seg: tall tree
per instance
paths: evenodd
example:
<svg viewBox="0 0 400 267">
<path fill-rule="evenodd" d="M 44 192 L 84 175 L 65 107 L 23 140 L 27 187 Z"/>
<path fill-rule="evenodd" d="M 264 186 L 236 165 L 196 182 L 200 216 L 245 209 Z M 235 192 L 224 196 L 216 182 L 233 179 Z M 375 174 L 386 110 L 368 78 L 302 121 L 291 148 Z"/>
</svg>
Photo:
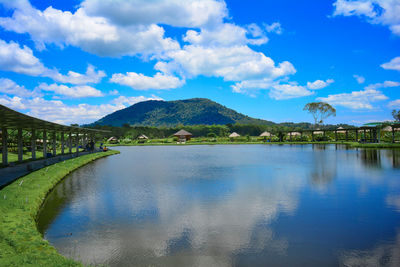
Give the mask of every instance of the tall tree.
<svg viewBox="0 0 400 267">
<path fill-rule="evenodd" d="M 400 110 L 396 111 L 398 110 L 393 110 L 392 113 L 392 115 L 396 122 L 400 122 Z"/>
<path fill-rule="evenodd" d="M 323 123 L 323 120 L 331 116 L 336 116 L 336 109 L 331 106 L 330 104 L 323 102 L 313 102 L 306 104 L 303 109 L 303 110 L 307 111 L 313 115 L 315 125 L 316 126 Z"/>
</svg>

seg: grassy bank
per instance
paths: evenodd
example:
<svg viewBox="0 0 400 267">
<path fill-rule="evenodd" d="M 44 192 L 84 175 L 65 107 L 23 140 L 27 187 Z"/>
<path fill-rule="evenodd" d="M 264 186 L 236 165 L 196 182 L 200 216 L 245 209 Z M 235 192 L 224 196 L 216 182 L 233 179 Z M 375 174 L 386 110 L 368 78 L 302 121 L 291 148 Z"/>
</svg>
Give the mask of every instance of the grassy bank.
<svg viewBox="0 0 400 267">
<path fill-rule="evenodd" d="M 219 141 L 215 142 L 207 141 L 190 141 L 183 144 L 178 144 L 175 142 L 154 142 L 150 140 L 149 142 L 141 143 L 134 142 L 130 143 L 108 144 L 103 144 L 110 147 L 117 146 L 170 146 L 193 145 L 229 145 L 252 144 L 279 145 L 294 145 L 317 144 L 323 145 L 326 144 L 338 144 L 347 145 L 354 148 L 389 148 L 394 149 L 392 148 L 400 149 L 400 143 L 370 143 L 348 142 L 321 141 L 316 142 L 304 141 L 300 141 L 288 142 L 290 141 L 282 142 L 275 142 L 253 141 Z"/>
<path fill-rule="evenodd" d="M 56 249 L 51 246 L 41 235 L 37 230 L 35 218 L 46 196 L 58 182 L 64 178 L 67 174 L 80 167 L 96 159 L 117 153 L 119 151 L 109 151 L 86 155 L 55 164 L 34 172 L 19 179 L 10 185 L 0 191 L 0 266 L 82 266 L 81 264 L 68 259 L 57 253 Z"/>
</svg>

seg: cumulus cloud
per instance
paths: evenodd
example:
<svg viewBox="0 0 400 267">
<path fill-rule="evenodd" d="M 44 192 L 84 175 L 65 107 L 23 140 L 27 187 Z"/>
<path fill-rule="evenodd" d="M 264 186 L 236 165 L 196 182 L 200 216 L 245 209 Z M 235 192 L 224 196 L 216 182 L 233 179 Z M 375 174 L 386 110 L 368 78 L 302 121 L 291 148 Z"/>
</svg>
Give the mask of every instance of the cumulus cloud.
<svg viewBox="0 0 400 267">
<path fill-rule="evenodd" d="M 313 92 L 307 89 L 307 87 L 299 85 L 295 82 L 288 83 L 283 81 L 275 81 L 271 79 L 262 79 L 258 80 L 243 81 L 235 84 L 231 86 L 233 91 L 233 92 L 240 93 L 248 94 L 251 96 L 255 96 L 256 92 L 260 90 L 269 90 L 269 96 L 276 100 L 282 100 L 295 98 L 307 96 L 314 94 Z"/>
<path fill-rule="evenodd" d="M 126 74 L 118 73 L 112 75 L 110 82 L 116 83 L 121 85 L 125 85 L 137 90 L 162 89 L 169 89 L 176 88 L 181 86 L 186 82 L 183 80 L 181 80 L 177 77 L 170 75 L 165 74 L 158 72 L 152 77 L 146 76 L 142 74 L 133 72 L 127 72 Z"/>
<path fill-rule="evenodd" d="M 186 79 L 201 76 L 222 78 L 226 81 L 236 82 L 235 86 L 243 88 L 247 83 L 262 83 L 266 80 L 274 81 L 277 86 L 275 97 L 283 97 L 279 92 L 288 91 L 298 91 L 298 96 L 311 94 L 307 88 L 296 85 L 286 85 L 286 90 L 277 81 L 295 73 L 296 69 L 289 61 L 277 63 L 263 53 L 251 49 L 248 45 L 261 45 L 269 41 L 265 32 L 283 33 L 280 23 L 265 24 L 261 27 L 253 23 L 242 27 L 226 21 L 229 17 L 225 2 L 218 0 L 162 0 L 150 3 L 142 0 L 127 0 L 116 5 L 110 0 L 85 0 L 77 8 L 75 12 L 63 11 L 49 7 L 42 11 L 35 8 L 27 1 L 21 0 L 14 3 L 7 3 L 7 7 L 12 9 L 11 17 L 0 18 L 0 26 L 7 30 L 19 33 L 28 33 L 39 49 L 49 44 L 55 44 L 61 47 L 68 45 L 79 47 L 85 51 L 102 56 L 147 56 L 158 61 L 155 66 L 158 73 L 151 77 L 136 73 L 114 74 L 110 81 L 130 86 L 138 90 L 175 88 L 183 85 Z M 164 35 L 163 23 L 172 26 L 189 28 L 183 37 L 186 44 L 183 48 L 178 42 Z M 51 75 L 56 82 L 66 83 L 66 80 L 79 81 L 83 77 L 70 71 L 67 75 Z M 86 75 L 88 80 L 99 81 L 105 74 L 88 68 Z"/>
<path fill-rule="evenodd" d="M 356 75 L 356 74 L 352 76 L 356 79 L 357 83 L 361 84 L 365 82 L 365 78 L 362 76 Z"/>
<path fill-rule="evenodd" d="M 55 69 L 50 69 L 44 66 L 37 57 L 34 56 L 32 50 L 26 46 L 20 47 L 19 43 L 11 42 L 8 43 L 3 40 L 0 40 L 0 69 L 6 71 L 10 71 L 27 75 L 33 76 L 48 77 L 58 82 L 76 84 L 96 83 L 100 82 L 102 78 L 106 76 L 105 71 L 96 71 L 94 66 L 89 65 L 85 74 L 81 74 L 70 70 L 66 75 L 61 74 Z"/>
<path fill-rule="evenodd" d="M 23 4 L 13 6 L 14 11 L 11 17 L 4 17 L 0 18 L 0 26 L 7 30 L 19 33 L 25 33 L 29 34 L 38 49 L 42 49 L 48 44 L 55 44 L 61 47 L 68 45 L 76 46 L 88 52 L 103 56 L 112 56 L 116 57 L 125 55 L 148 54 L 160 53 L 172 49 L 179 49 L 179 43 L 169 38 L 165 38 L 163 28 L 155 24 L 135 24 L 124 26 L 118 26 L 110 22 L 109 18 L 98 16 L 88 16 L 84 8 L 80 8 L 74 13 L 67 11 L 63 11 L 49 7 L 43 11 L 36 9 L 27 1 L 22 1 Z M 115 6 L 123 6 L 122 1 L 120 4 Z M 138 3 L 135 7 L 142 5 Z M 150 13 L 142 13 L 148 15 Z"/>
<path fill-rule="evenodd" d="M 45 83 L 41 83 L 37 88 L 46 91 L 50 91 L 55 93 L 55 94 L 69 97 L 73 98 L 90 97 L 98 97 L 103 96 L 102 92 L 90 86 L 86 85 L 81 85 L 69 87 L 65 85 L 53 84 L 49 85 Z"/>
<path fill-rule="evenodd" d="M 395 100 L 391 101 L 390 101 L 388 105 L 390 108 L 400 108 L 400 99 Z"/>
<path fill-rule="evenodd" d="M 321 80 L 317 80 L 313 82 L 307 82 L 307 88 L 311 89 L 312 90 L 318 90 L 326 87 L 333 83 L 335 81 L 332 79 L 328 79 L 325 81 Z"/>
<path fill-rule="evenodd" d="M 161 0 L 157 1 L 135 0 L 129 0 L 121 1 L 116 5 L 114 0 L 86 0 L 80 5 L 89 15 L 105 17 L 115 23 L 120 25 L 155 24 L 165 24 L 177 27 L 200 27 L 211 26 L 221 21 L 228 13 L 226 5 L 224 1 L 216 0 Z"/>
<path fill-rule="evenodd" d="M 7 78 L 0 78 L 0 93 L 21 97 L 30 97 L 39 96 L 41 95 L 39 91 L 40 90 L 35 90 L 31 91 L 27 89 L 23 86 L 21 86 L 17 84 L 13 81 Z"/>
<path fill-rule="evenodd" d="M 155 95 L 151 95 L 151 97 L 137 96 L 138 97 L 132 96 L 134 97 L 119 96 L 119 97 L 112 100 L 111 103 L 112 103 L 119 107 L 123 107 L 130 106 L 137 103 L 150 100 L 156 100 L 160 101 L 163 100 L 163 99 Z"/>
<path fill-rule="evenodd" d="M 2 70 L 15 72 L 33 76 L 39 76 L 50 71 L 41 63 L 39 59 L 34 56 L 32 50 L 28 47 L 24 45 L 21 49 L 20 45 L 12 41 L 8 43 L 3 40 L 0 40 L 0 69 Z"/>
<path fill-rule="evenodd" d="M 400 71 L 400 57 L 396 57 L 394 58 L 389 62 L 385 63 L 381 65 L 382 68 L 388 70 L 395 70 Z"/>
<path fill-rule="evenodd" d="M 192 30 L 188 30 L 183 38 L 184 41 L 192 44 L 206 46 L 219 46 L 242 45 L 251 44 L 258 45 L 265 44 L 268 40 L 261 28 L 255 24 L 251 24 L 246 29 L 231 23 L 222 23 L 224 24 L 219 24 L 211 29 L 207 28 L 204 28 L 199 31 Z"/>
<path fill-rule="evenodd" d="M 280 23 L 279 22 L 275 22 L 271 24 L 265 24 L 264 26 L 267 32 L 271 33 L 275 33 L 279 35 L 282 34 L 283 30 L 283 29 Z"/>
<path fill-rule="evenodd" d="M 91 65 L 88 65 L 87 69 L 85 74 L 81 74 L 73 71 L 68 71 L 67 75 L 63 75 L 57 72 L 56 72 L 51 75 L 50 75 L 52 79 L 58 82 L 64 83 L 77 84 L 98 83 L 106 76 L 105 72 L 100 70 L 96 71 L 95 67 Z"/>
<path fill-rule="evenodd" d="M 296 72 L 294 66 L 289 62 L 285 61 L 276 65 L 272 59 L 259 52 L 254 51 L 247 46 L 219 47 L 206 47 L 194 45 L 189 45 L 180 50 L 171 52 L 167 55 L 172 59 L 168 62 L 160 62 L 156 64 L 155 68 L 165 73 L 170 73 L 177 72 L 186 77 L 193 77 L 201 75 L 209 77 L 221 77 L 226 81 L 239 81 L 241 80 L 268 77 L 275 78 L 292 74 Z"/>
<path fill-rule="evenodd" d="M 400 35 L 400 2 L 396 0 L 338 0 L 333 4 L 335 8 L 333 15 L 336 16 L 342 15 L 343 16 L 358 16 L 366 20 L 370 23 L 374 24 L 378 24 L 388 26 L 392 33 L 396 35 Z"/>
<path fill-rule="evenodd" d="M 68 105 L 59 100 L 47 100 L 37 97 L 28 99 L 24 99 L 16 96 L 12 97 L 4 96 L 0 96 L 0 104 L 10 107 L 10 108 L 19 110 L 32 116 L 58 123 L 66 124 L 77 123 L 81 124 L 90 123 L 110 113 L 141 101 L 154 100 L 160 100 L 162 99 L 156 96 L 148 97 L 141 96 L 137 97 L 120 97 L 113 100 L 109 104 L 94 105 L 84 104 L 72 105 Z"/>
<path fill-rule="evenodd" d="M 375 90 L 381 88 L 396 87 L 400 86 L 400 82 L 390 81 L 385 81 L 382 83 L 371 84 L 365 87 L 366 90 L 371 90 L 369 89 Z"/>
<path fill-rule="evenodd" d="M 379 101 L 386 100 L 389 98 L 380 91 L 373 89 L 367 89 L 359 91 L 354 91 L 350 93 L 344 93 L 338 94 L 328 95 L 328 97 L 320 97 L 316 99 L 319 101 L 323 101 L 335 106 L 341 106 L 346 107 L 352 109 L 373 109 L 372 103 Z"/>
<path fill-rule="evenodd" d="M 269 94 L 270 97 L 277 100 L 288 99 L 306 96 L 312 95 L 313 93 L 303 86 L 298 85 L 295 83 L 290 83 L 286 84 L 278 84 L 274 86 L 273 87 Z"/>
</svg>

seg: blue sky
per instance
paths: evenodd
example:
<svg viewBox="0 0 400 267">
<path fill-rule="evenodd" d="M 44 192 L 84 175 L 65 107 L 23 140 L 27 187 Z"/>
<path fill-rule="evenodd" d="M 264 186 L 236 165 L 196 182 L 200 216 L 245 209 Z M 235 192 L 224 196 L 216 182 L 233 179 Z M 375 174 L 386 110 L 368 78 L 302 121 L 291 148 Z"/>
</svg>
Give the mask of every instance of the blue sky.
<svg viewBox="0 0 400 267">
<path fill-rule="evenodd" d="M 43 119 L 66 124 L 92 122 L 111 112 L 148 99 L 176 100 L 197 97 L 209 98 L 249 116 L 275 121 L 312 122 L 312 116 L 301 110 L 307 102 L 325 101 L 337 108 L 337 116 L 326 121 L 328 123 L 348 123 L 358 125 L 373 121 L 391 120 L 391 109 L 400 109 L 400 0 L 348 0 L 316 1 L 196 0 L 86 0 L 80 1 L 0 0 L 0 104 Z"/>
</svg>

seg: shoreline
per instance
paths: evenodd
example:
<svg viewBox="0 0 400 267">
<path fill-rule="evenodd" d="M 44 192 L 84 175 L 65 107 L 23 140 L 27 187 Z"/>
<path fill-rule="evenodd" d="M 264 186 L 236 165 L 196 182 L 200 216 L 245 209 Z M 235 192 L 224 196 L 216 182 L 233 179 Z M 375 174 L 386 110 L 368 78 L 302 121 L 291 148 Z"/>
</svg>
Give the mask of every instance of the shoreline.
<svg viewBox="0 0 400 267">
<path fill-rule="evenodd" d="M 45 240 L 37 228 L 36 219 L 46 197 L 60 181 L 61 181 L 71 172 L 97 159 L 120 153 L 119 151 L 112 150 L 90 154 L 67 160 L 40 169 L 18 179 L 0 191 L 0 211 L 2 215 L 0 219 L 0 266 L 22 266 L 31 265 L 36 266 L 40 265 L 45 266 L 83 266 L 83 264 L 67 258 L 58 253 L 56 249 Z"/>
<path fill-rule="evenodd" d="M 400 143 L 369 143 L 347 142 L 330 142 L 323 141 L 319 142 L 189 142 L 181 144 L 175 143 L 141 143 L 119 144 L 102 144 L 107 147 L 130 146 L 182 146 L 205 145 L 246 145 L 244 144 L 253 145 L 257 144 L 262 145 L 308 145 L 312 144 L 327 145 L 333 144 L 340 145 L 346 145 L 352 148 L 359 148 L 394 149 L 400 149 Z"/>
</svg>

